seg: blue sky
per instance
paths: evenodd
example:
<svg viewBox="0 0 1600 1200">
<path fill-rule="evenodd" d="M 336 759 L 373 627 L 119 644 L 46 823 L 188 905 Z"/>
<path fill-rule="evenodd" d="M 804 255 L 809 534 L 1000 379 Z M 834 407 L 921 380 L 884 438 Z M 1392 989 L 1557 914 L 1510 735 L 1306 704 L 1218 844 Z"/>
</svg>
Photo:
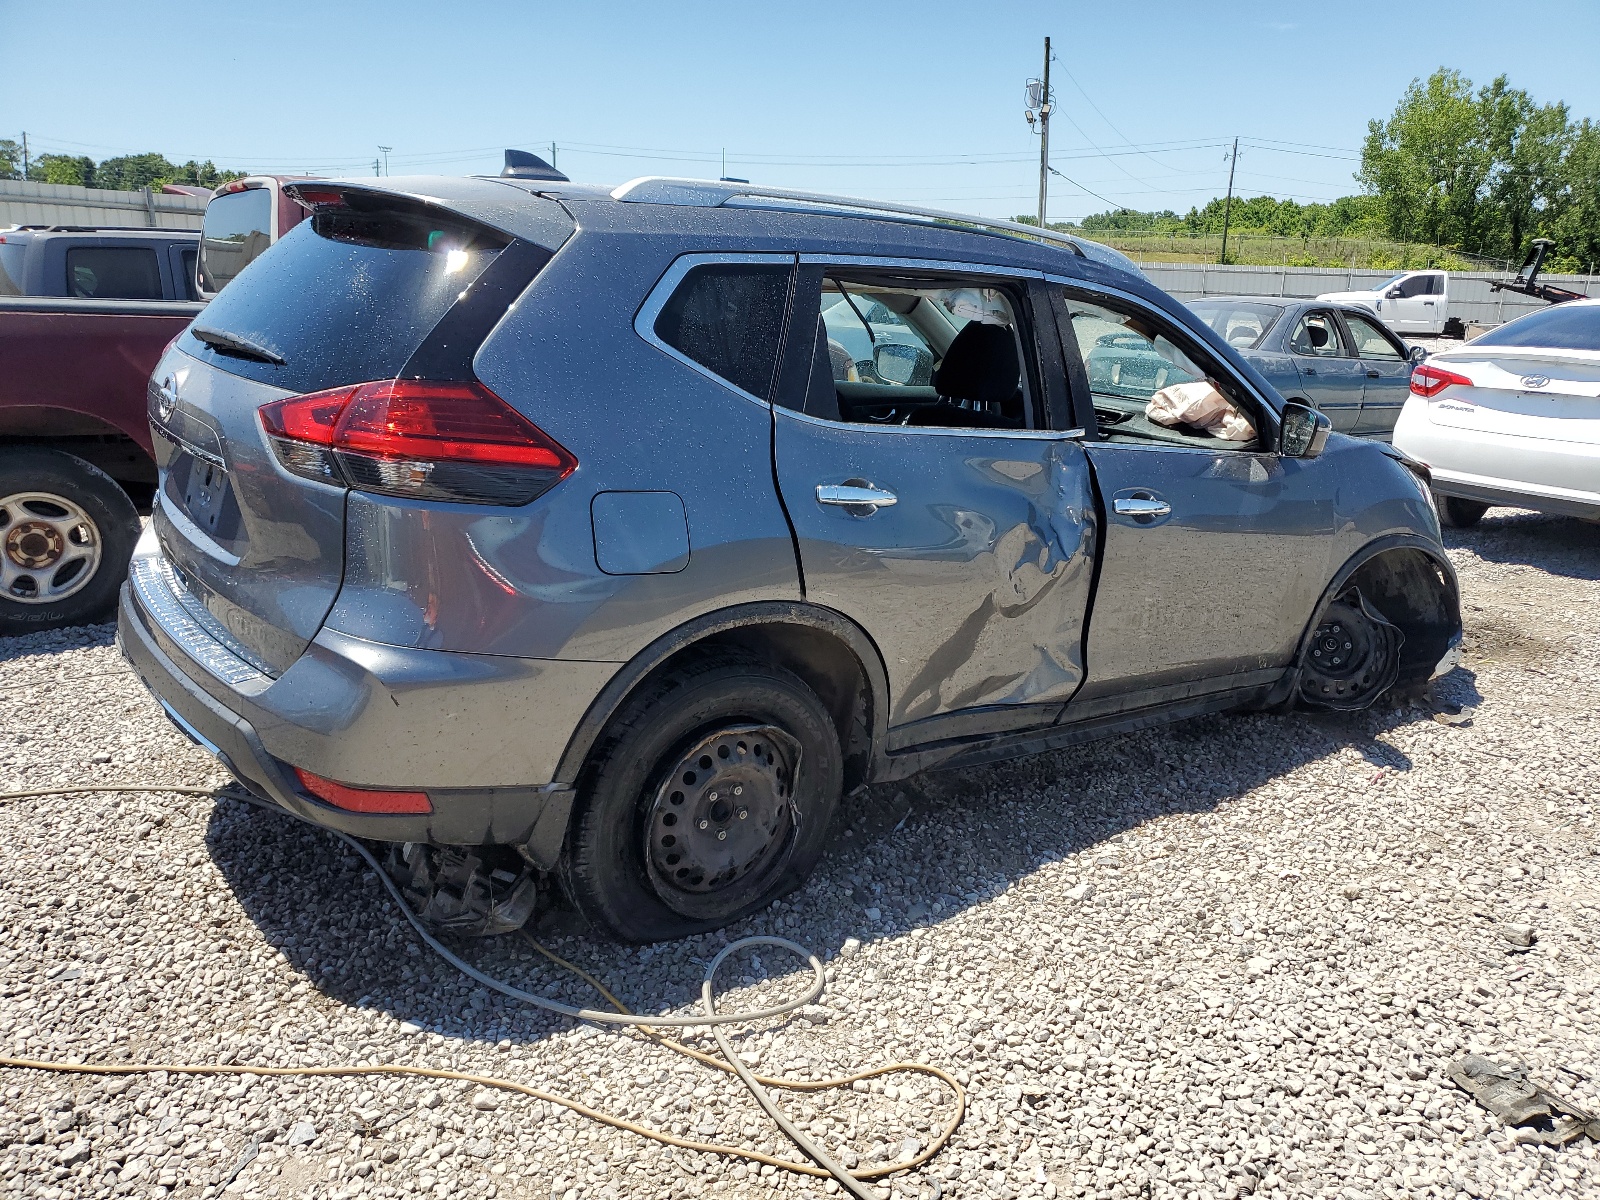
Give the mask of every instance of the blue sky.
<svg viewBox="0 0 1600 1200">
<path fill-rule="evenodd" d="M 175 159 L 209 158 L 226 167 L 287 173 L 370 174 L 381 143 L 394 174 L 496 172 L 505 145 L 556 153 L 574 179 L 611 183 L 646 174 L 716 176 L 723 171 L 752 180 L 1002 215 L 1035 211 L 1039 145 L 1023 119 L 1023 82 L 1040 71 L 1044 34 L 1055 40 L 1052 164 L 1074 182 L 1052 177 L 1050 218 L 1065 220 L 1116 205 L 1184 211 L 1225 189 L 1224 143 L 1241 136 L 1238 191 L 1315 200 L 1349 194 L 1367 119 L 1389 113 L 1410 79 L 1447 64 L 1481 83 L 1502 72 L 1541 100 L 1565 100 L 1578 115 L 1600 116 L 1600 77 L 1592 63 L 1600 38 L 1600 5 L 1593 2 L 1347 0 L 1333 6 L 1145 3 L 867 3 L 517 3 L 303 0 L 0 1 L 0 24 L 9 46 L 0 75 L 0 138 L 27 134 L 35 151 L 108 156 L 155 149 Z"/>
</svg>

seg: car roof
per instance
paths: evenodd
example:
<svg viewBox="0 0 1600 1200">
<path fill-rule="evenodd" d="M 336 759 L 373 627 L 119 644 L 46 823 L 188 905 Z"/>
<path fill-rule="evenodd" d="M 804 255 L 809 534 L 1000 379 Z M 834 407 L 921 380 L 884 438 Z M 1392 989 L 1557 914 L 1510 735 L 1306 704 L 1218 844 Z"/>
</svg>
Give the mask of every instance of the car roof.
<svg viewBox="0 0 1600 1200">
<path fill-rule="evenodd" d="M 497 176 L 444 177 L 438 176 L 327 179 L 326 184 L 394 194 L 449 207 L 512 234 L 537 240 L 550 229 L 549 218 L 532 205 L 517 200 L 514 193 L 555 201 L 581 217 L 583 227 L 614 232 L 740 234 L 815 243 L 801 250 L 821 250 L 835 243 L 854 243 L 854 253 L 872 253 L 871 245 L 882 244 L 885 252 L 958 260 L 976 256 L 987 263 L 1075 276 L 1099 276 L 1102 271 L 1151 286 L 1135 264 L 1113 248 L 1050 230 L 1044 242 L 1025 226 L 956 214 L 886 205 L 817 193 L 784 193 L 805 199 L 765 201 L 763 189 L 731 187 L 718 181 L 643 179 L 611 189 L 595 185 Z M 728 203 L 714 190 L 701 197 L 661 199 L 640 184 L 685 184 L 761 199 L 761 203 Z"/>
</svg>

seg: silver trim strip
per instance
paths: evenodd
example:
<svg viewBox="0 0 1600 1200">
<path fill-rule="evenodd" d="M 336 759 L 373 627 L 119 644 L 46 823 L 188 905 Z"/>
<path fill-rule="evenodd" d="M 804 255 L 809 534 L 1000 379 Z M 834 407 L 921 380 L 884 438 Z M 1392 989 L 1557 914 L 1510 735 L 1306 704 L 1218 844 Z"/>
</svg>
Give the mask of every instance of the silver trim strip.
<svg viewBox="0 0 1600 1200">
<path fill-rule="evenodd" d="M 1020 279 L 1048 279 L 1044 272 L 1034 269 L 1016 268 L 983 263 L 934 259 L 920 259 L 807 252 L 798 255 L 801 265 L 835 265 L 847 267 L 876 267 L 894 269 L 945 271 L 963 274 L 974 273 Z"/>
<path fill-rule="evenodd" d="M 1057 430 L 955 427 L 926 425 L 922 426 L 892 425 L 838 421 L 813 416 L 774 404 L 773 411 L 777 417 L 826 428 L 897 435 L 930 436 L 948 436 L 1056 441 L 1072 441 L 1082 439 L 1085 433 L 1082 429 L 1061 431 Z"/>
<path fill-rule="evenodd" d="M 237 689 L 252 684 L 270 684 L 273 678 L 270 667 L 237 642 L 220 623 L 191 595 L 165 559 L 155 556 L 135 558 L 129 568 L 129 582 L 142 607 L 183 650 L 191 658 L 216 678 Z"/>
</svg>

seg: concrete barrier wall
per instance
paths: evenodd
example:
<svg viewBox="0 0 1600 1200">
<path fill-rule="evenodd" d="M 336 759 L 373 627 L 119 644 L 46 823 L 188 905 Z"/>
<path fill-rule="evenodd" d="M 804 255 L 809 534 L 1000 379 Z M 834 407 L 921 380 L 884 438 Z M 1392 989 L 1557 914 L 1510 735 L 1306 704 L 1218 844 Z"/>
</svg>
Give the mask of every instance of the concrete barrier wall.
<svg viewBox="0 0 1600 1200">
<path fill-rule="evenodd" d="M 106 190 L 17 180 L 0 180 L 0 228 L 16 225 L 77 225 L 200 230 L 207 198 L 182 195 L 164 195 L 147 190 L 133 191 Z"/>
<path fill-rule="evenodd" d="M 1207 295 L 1252 295 L 1309 298 L 1329 292 L 1372 289 L 1399 272 L 1376 270 L 1146 262 L 1140 265 L 1154 283 L 1184 302 Z M 1500 323 L 1529 311 L 1546 307 L 1545 301 L 1512 293 L 1494 292 L 1487 286 L 1491 280 L 1508 280 L 1513 274 L 1486 272 L 1449 273 L 1449 314 L 1465 322 Z M 1600 279 L 1588 276 L 1540 275 L 1540 281 L 1600 297 Z"/>
</svg>

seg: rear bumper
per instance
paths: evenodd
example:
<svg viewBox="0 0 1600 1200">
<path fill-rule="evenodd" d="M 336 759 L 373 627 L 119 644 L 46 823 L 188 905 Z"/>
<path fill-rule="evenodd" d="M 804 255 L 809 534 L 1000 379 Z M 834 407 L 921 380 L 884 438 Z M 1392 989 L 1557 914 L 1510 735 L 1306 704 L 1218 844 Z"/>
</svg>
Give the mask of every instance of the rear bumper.
<svg viewBox="0 0 1600 1200">
<path fill-rule="evenodd" d="M 124 656 L 179 729 L 215 756 L 253 793 L 308 821 L 368 839 L 466 845 L 531 843 L 536 858 L 554 857 L 571 803 L 572 789 L 545 784 L 587 706 L 616 668 L 616 664 L 501 659 L 390 647 L 323 631 L 296 663 L 276 679 L 243 670 L 225 680 L 226 648 L 161 600 L 135 558 L 136 570 L 122 590 L 117 637 Z M 355 786 L 427 791 L 434 808 L 428 815 L 352 813 L 316 800 L 297 785 L 292 765 Z"/>
<path fill-rule="evenodd" d="M 1576 482 L 1600 481 L 1600 446 L 1588 443 L 1506 435 L 1439 425 L 1429 421 L 1421 405 L 1409 401 L 1396 427 L 1394 445 L 1430 467 L 1433 490 L 1439 494 L 1501 506 L 1525 507 L 1543 512 L 1589 518 L 1600 517 L 1600 489 L 1566 486 Z"/>
</svg>

